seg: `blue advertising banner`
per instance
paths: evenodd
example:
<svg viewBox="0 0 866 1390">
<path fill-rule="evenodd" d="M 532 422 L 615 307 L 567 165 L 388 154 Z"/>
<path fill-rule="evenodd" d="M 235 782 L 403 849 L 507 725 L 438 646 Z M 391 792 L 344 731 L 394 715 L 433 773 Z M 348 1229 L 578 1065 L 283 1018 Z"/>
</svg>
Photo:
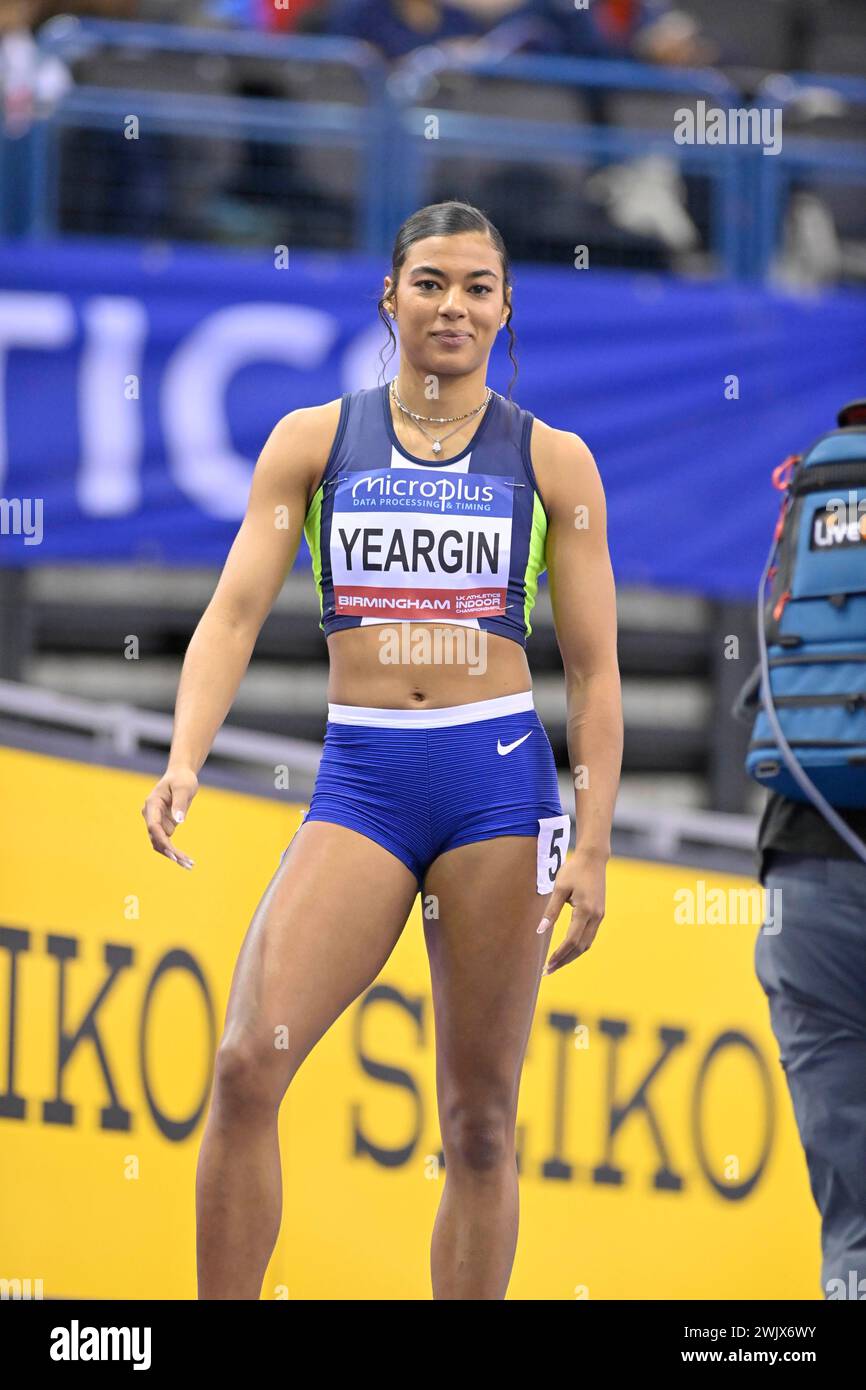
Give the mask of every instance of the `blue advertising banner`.
<svg viewBox="0 0 866 1390">
<path fill-rule="evenodd" d="M 291 252 L 287 261 L 187 247 L 60 242 L 0 245 L 0 565 L 28 565 L 51 561 L 222 564 L 242 517 L 255 458 L 275 422 L 285 413 L 391 377 L 397 372 L 386 335 L 375 308 L 388 266 L 368 257 Z M 606 488 L 611 552 L 617 581 L 745 599 L 754 595 L 780 501 L 769 480 L 773 466 L 833 425 L 840 405 L 866 393 L 866 294 L 840 291 L 803 294 L 717 282 L 691 282 L 650 274 L 517 265 L 514 271 L 514 315 L 519 373 L 512 397 L 551 426 L 580 434 L 595 455 Z M 506 395 L 512 370 L 503 331 L 492 356 L 489 383 Z"/>
</svg>

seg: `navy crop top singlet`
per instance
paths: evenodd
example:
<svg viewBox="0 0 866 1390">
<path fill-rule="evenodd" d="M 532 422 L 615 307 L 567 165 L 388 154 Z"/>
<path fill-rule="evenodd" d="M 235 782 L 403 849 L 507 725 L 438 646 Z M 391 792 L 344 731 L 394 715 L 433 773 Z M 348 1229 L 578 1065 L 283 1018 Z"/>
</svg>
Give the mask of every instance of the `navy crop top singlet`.
<svg viewBox="0 0 866 1390">
<path fill-rule="evenodd" d="M 478 627 L 526 645 L 539 574 L 544 571 L 547 518 L 530 460 L 531 413 L 493 392 L 470 443 L 454 458 L 441 462 L 416 459 L 396 439 L 386 384 L 343 394 L 336 436 L 322 479 L 309 507 L 304 524 L 320 600 L 321 626 L 326 635 L 344 628 L 395 621 L 438 622 Z"/>
</svg>

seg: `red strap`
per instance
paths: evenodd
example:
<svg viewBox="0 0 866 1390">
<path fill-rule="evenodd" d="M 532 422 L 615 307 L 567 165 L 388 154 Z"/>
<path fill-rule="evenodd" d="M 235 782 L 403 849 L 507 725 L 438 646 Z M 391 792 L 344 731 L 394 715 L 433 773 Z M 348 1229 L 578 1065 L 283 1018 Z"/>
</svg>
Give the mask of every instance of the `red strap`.
<svg viewBox="0 0 866 1390">
<path fill-rule="evenodd" d="M 800 461 L 801 455 L 791 454 L 783 462 L 774 469 L 771 476 L 774 487 L 778 490 L 786 490 L 789 486 L 791 473 L 795 464 Z"/>
</svg>

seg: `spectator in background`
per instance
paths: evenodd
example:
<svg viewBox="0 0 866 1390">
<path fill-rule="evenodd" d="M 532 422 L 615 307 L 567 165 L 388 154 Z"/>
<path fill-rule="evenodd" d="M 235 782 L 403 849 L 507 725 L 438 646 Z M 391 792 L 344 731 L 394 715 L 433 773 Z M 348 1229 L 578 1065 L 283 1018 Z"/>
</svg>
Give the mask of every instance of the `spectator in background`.
<svg viewBox="0 0 866 1390">
<path fill-rule="evenodd" d="M 98 18 L 112 18 L 127 19 L 136 17 L 139 0 L 66 0 L 66 4 L 59 0 L 0 0 L 0 28 L 4 31 L 12 27 L 38 28 L 46 19 L 59 14 L 88 16 Z"/>
<path fill-rule="evenodd" d="M 2 126 L 5 137 L 16 139 L 28 133 L 39 106 L 52 106 L 72 84 L 68 69 L 61 59 L 40 50 L 33 35 L 42 23 L 57 14 L 126 19 L 134 16 L 137 0 L 68 0 L 64 3 L 48 0 L 0 0 L 0 92 L 2 96 Z M 7 208 L 4 226 L 7 233 L 16 230 L 14 211 Z"/>
<path fill-rule="evenodd" d="M 717 59 L 717 47 L 701 37 L 695 20 L 687 14 L 671 7 L 669 0 L 591 0 L 587 8 L 576 8 L 574 0 L 526 0 L 497 23 L 490 38 L 499 42 L 511 34 L 524 48 L 564 56 L 635 60 L 666 65 L 706 66 Z M 489 12 L 499 0 L 453 0 L 471 13 Z"/>
<path fill-rule="evenodd" d="M 210 0 L 206 8 L 208 17 L 225 24 L 243 28 L 290 33 L 302 28 L 308 12 L 321 9 L 321 0 Z"/>
<path fill-rule="evenodd" d="M 576 8 L 574 0 L 528 0 L 499 22 L 488 36 L 487 47 L 503 53 L 521 51 L 584 59 L 629 60 L 666 66 L 706 66 L 718 58 L 718 48 L 701 37 L 693 17 L 671 7 L 669 0 L 591 0 L 587 8 Z M 699 234 L 688 207 L 691 191 L 683 179 L 677 161 L 659 152 L 622 163 L 600 154 L 583 187 L 590 202 L 602 207 L 609 222 L 628 238 L 646 238 L 670 252 L 688 254 L 699 246 Z M 587 84 L 576 89 L 576 120 L 609 125 L 609 98 L 606 89 Z M 455 0 L 466 5 L 483 4 L 486 0 Z M 520 178 L 518 167 L 512 177 Z"/>
<path fill-rule="evenodd" d="M 450 0 L 453 6 L 469 13 L 479 21 L 489 26 L 497 23 L 509 14 L 523 8 L 526 0 Z"/>
<path fill-rule="evenodd" d="M 482 37 L 489 29 L 491 24 L 484 18 L 474 16 L 467 8 L 431 0 L 332 0 L 326 11 L 325 33 L 366 40 L 378 48 L 386 60 L 397 60 L 420 46 L 450 40 Z"/>
</svg>

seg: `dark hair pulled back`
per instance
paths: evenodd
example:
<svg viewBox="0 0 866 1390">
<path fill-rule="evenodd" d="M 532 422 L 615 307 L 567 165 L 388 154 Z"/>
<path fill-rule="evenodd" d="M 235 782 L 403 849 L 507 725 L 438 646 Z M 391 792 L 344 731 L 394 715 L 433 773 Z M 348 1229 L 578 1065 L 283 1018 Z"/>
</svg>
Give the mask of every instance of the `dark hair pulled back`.
<svg viewBox="0 0 866 1390">
<path fill-rule="evenodd" d="M 445 236 L 468 232 L 477 232 L 488 235 L 500 257 L 504 289 L 512 289 L 511 266 L 507 250 L 500 232 L 482 211 L 468 203 L 456 199 L 426 206 L 413 213 L 401 226 L 396 234 L 391 261 L 392 293 L 396 290 L 400 271 L 404 264 L 408 250 L 416 241 L 433 236 Z M 515 353 L 516 340 L 511 324 L 512 312 L 511 305 L 506 300 L 507 314 L 506 325 L 509 336 L 509 354 L 514 368 L 507 392 L 510 401 L 512 387 L 517 377 L 518 365 Z M 393 354 L 396 349 L 396 341 L 390 318 L 385 308 L 386 297 L 383 293 L 377 304 L 379 315 L 387 329 Z M 381 378 L 388 363 L 381 358 L 387 345 L 383 345 L 379 355 L 382 361 Z"/>
</svg>

